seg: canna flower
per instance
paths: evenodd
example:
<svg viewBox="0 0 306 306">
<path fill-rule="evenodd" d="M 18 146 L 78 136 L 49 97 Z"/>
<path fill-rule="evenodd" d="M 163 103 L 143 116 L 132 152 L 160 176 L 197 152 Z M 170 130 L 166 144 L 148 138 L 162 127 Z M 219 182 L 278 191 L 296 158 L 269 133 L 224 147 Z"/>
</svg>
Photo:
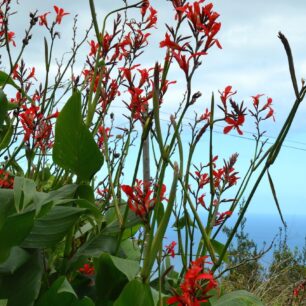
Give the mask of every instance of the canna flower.
<svg viewBox="0 0 306 306">
<path fill-rule="evenodd" d="M 232 214 L 232 212 L 231 211 L 227 211 L 222 213 L 217 213 L 217 217 L 216 218 L 215 223 L 214 225 L 216 226 L 221 224 L 225 219 L 229 218 Z"/>
<path fill-rule="evenodd" d="M 82 266 L 84 267 L 79 268 L 79 270 L 78 271 L 83 274 L 89 276 L 93 275 L 95 272 L 95 270 L 93 266 L 87 263 Z"/>
<path fill-rule="evenodd" d="M 226 117 L 225 121 L 229 125 L 223 128 L 225 129 L 223 130 L 224 134 L 225 134 L 229 133 L 232 129 L 236 129 L 239 135 L 243 135 L 243 133 L 240 129 L 240 126 L 242 126 L 245 120 L 245 116 L 243 114 L 239 115 L 238 115 L 237 119 L 235 119 L 231 117 Z"/>
<path fill-rule="evenodd" d="M 14 182 L 14 178 L 9 172 L 4 170 L 5 169 L 0 169 L 0 188 L 7 189 L 13 189 Z"/>
<path fill-rule="evenodd" d="M 175 257 L 175 253 L 174 248 L 175 247 L 177 243 L 174 241 L 173 241 L 168 245 L 166 245 L 165 256 L 169 255 L 173 258 Z"/>
<path fill-rule="evenodd" d="M 147 182 L 143 182 L 140 180 L 136 180 L 136 184 L 134 187 L 126 185 L 121 186 L 122 191 L 128 196 L 128 207 L 146 223 L 149 212 L 155 207 L 155 205 L 157 202 L 157 198 L 151 198 L 151 196 L 154 192 L 150 187 L 151 184 Z M 163 183 L 160 193 L 160 201 L 165 200 L 164 195 L 166 191 L 166 187 Z"/>
<path fill-rule="evenodd" d="M 178 306 L 199 306 L 203 303 L 208 302 L 209 296 L 207 293 L 212 289 L 217 288 L 217 283 L 212 274 L 211 271 L 205 271 L 204 266 L 207 256 L 204 256 L 197 259 L 191 263 L 191 267 L 187 271 L 185 275 L 184 280 L 180 287 L 181 291 L 181 295 L 173 289 L 174 295 L 167 300 L 167 304 L 170 305 L 176 304 Z"/>
<path fill-rule="evenodd" d="M 47 15 L 51 13 L 49 12 L 47 12 L 42 15 L 38 16 L 39 20 L 39 24 L 40 26 L 44 26 L 48 27 L 47 19 Z"/>
<path fill-rule="evenodd" d="M 56 14 L 56 19 L 55 23 L 60 24 L 61 24 L 62 18 L 66 15 L 71 14 L 66 12 L 65 12 L 63 8 L 59 8 L 58 6 L 54 5 L 54 9 L 57 15 Z"/>
<path fill-rule="evenodd" d="M 165 47 L 169 48 L 173 50 L 177 50 L 181 51 L 185 49 L 178 44 L 170 39 L 170 35 L 167 33 L 165 34 L 165 38 L 164 40 L 160 42 L 160 48 Z"/>
<path fill-rule="evenodd" d="M 231 87 L 230 85 L 226 87 L 223 92 L 220 92 L 219 90 L 221 100 L 224 106 L 225 107 L 226 107 L 226 103 L 228 98 L 231 96 L 235 95 L 238 92 L 236 91 L 232 91 L 232 85 Z"/>
</svg>

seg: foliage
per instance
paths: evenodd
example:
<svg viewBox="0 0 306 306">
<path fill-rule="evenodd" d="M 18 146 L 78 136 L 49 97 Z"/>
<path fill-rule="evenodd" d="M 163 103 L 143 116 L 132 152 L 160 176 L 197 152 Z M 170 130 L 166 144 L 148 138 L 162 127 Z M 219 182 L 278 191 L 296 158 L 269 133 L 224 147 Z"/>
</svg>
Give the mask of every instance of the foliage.
<svg viewBox="0 0 306 306">
<path fill-rule="evenodd" d="M 201 99 L 201 92 L 196 91 L 193 82 L 204 59 L 209 58 L 209 53 L 223 47 L 217 38 L 222 25 L 212 3 L 203 1 L 170 0 L 168 4 L 174 11 L 159 46 L 165 53 L 165 58 L 147 66 L 140 64 L 142 55 L 148 48 L 157 23 L 158 13 L 148 0 L 130 3 L 124 0 L 122 6 L 110 12 L 102 19 L 98 18 L 94 0 L 89 0 L 90 15 L 89 24 L 81 39 L 78 30 L 78 17 L 74 18 L 72 29 L 72 47 L 59 62 L 55 57 L 55 48 L 62 49 L 60 32 L 64 23 L 71 17 L 69 12 L 54 4 L 52 12 L 30 12 L 29 23 L 21 42 L 11 29 L 15 6 L 23 10 L 22 4 L 11 0 L 0 0 L 0 45 L 5 65 L 0 74 L 0 305 L 16 306 L 47 305 L 99 305 L 103 306 L 148 305 L 179 305 L 188 306 L 211 305 L 263 305 L 261 300 L 249 292 L 240 289 L 223 295 L 216 275 L 229 260 L 234 236 L 238 234 L 238 248 L 233 263 L 242 262 L 252 249 L 253 256 L 257 254 L 256 246 L 238 229 L 263 177 L 267 175 L 275 203 L 282 219 L 282 215 L 273 180 L 269 172 L 276 159 L 306 92 L 305 83 L 299 89 L 296 79 L 291 49 L 285 36 L 279 32 L 279 37 L 285 49 L 296 100 L 293 104 L 275 142 L 270 146 L 261 124 L 274 118 L 273 99 L 259 94 L 251 96 L 249 105 L 237 101 L 237 91 L 228 85 L 216 95 L 212 94 L 210 104 L 202 114 L 196 114 L 189 126 L 190 135 L 188 151 L 184 148 L 181 136 L 186 116 Z M 235 133 L 242 136 L 246 120 L 252 120 L 255 125 L 255 144 L 249 168 L 237 171 L 238 152 L 230 153 L 222 159 L 214 149 L 214 127 L 222 121 L 224 134 Z M 31 40 L 36 31 L 43 32 L 44 70 L 39 72 L 25 62 L 26 52 L 32 52 Z M 184 89 L 183 98 L 165 129 L 159 112 L 168 99 L 171 86 Z M 255 268 L 249 291 L 261 280 L 261 265 L 250 264 L 245 268 L 239 267 L 230 273 L 229 281 Z M 246 198 L 224 245 L 220 240 L 220 234 L 228 218 L 236 218 L 237 205 L 246 194 Z M 282 246 L 269 273 L 273 275 L 285 258 L 292 259 L 290 251 Z M 169 80 L 171 68 L 177 64 L 183 81 Z M 294 300 L 299 299 L 305 286 L 301 282 L 294 290 Z M 124 109 L 123 114 L 113 113 L 110 107 L 117 101 Z M 175 231 L 176 240 L 166 244 L 165 237 L 169 231 Z M 193 163 L 196 153 L 204 157 L 200 164 Z M 206 159 L 201 144 L 207 134 Z M 176 256 L 181 265 L 173 266 L 170 259 Z M 84 44 L 90 51 L 84 55 L 80 49 Z M 297 280 L 291 272 L 286 275 L 290 281 Z"/>
</svg>

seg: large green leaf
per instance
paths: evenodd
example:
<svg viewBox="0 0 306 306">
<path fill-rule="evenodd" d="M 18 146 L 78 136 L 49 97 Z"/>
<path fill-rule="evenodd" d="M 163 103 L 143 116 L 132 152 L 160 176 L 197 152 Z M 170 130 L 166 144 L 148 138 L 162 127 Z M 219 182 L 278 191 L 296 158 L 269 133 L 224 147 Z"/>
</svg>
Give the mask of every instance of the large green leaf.
<svg viewBox="0 0 306 306">
<path fill-rule="evenodd" d="M 27 211 L 27 212 L 16 214 L 11 215 L 7 217 L 0 231 L 0 239 L 1 243 L 0 254 L 0 263 L 5 261 L 9 257 L 10 251 L 12 247 L 20 245 L 30 232 L 33 226 L 34 220 L 35 211 Z"/>
<path fill-rule="evenodd" d="M 0 86 L 4 86 L 2 85 L 7 84 L 11 85 L 17 89 L 18 89 L 18 87 L 13 80 L 9 75 L 2 71 L 0 71 Z"/>
<path fill-rule="evenodd" d="M 146 284 L 141 283 L 140 281 L 135 279 L 130 282 L 125 286 L 118 299 L 115 301 L 114 306 L 132 306 L 130 305 L 137 306 L 154 306 L 154 303 L 150 287 Z"/>
<path fill-rule="evenodd" d="M 126 275 L 119 270 L 114 261 L 115 257 L 113 257 L 108 254 L 102 254 L 99 259 L 95 261 L 96 281 L 96 289 L 98 300 L 98 305 L 102 305 L 107 304 L 108 300 L 114 301 L 120 294 L 125 285 L 129 281 Z M 120 268 L 123 266 L 119 264 Z M 127 269 L 130 267 L 126 267 Z"/>
<path fill-rule="evenodd" d="M 8 306 L 32 306 L 34 302 L 38 296 L 40 289 L 41 285 L 41 281 L 43 270 L 43 264 L 40 252 L 35 252 L 27 262 L 13 274 L 0 276 L 0 299 L 8 299 Z"/>
<path fill-rule="evenodd" d="M 79 215 L 85 211 L 85 209 L 75 207 L 65 206 L 55 206 L 45 215 L 39 219 L 35 220 L 34 225 L 30 233 L 27 237 L 22 244 L 23 247 L 30 248 L 46 248 L 54 246 L 61 241 L 71 228 L 79 217 Z"/>
<path fill-rule="evenodd" d="M 13 190 L 9 189 L 0 189 L 0 231 L 1 233 L 1 229 L 5 222 L 7 217 L 15 212 L 14 201 L 14 195 Z"/>
<path fill-rule="evenodd" d="M 103 157 L 92 135 L 82 120 L 81 111 L 81 94 L 77 90 L 68 101 L 60 113 L 56 123 L 55 132 L 55 141 L 53 151 L 53 158 L 54 162 L 63 168 L 77 175 L 80 180 L 90 180 L 95 173 L 100 169 L 103 163 Z"/>
<path fill-rule="evenodd" d="M 10 121 L 8 125 L 4 125 L 1 127 L 0 128 L 0 150 L 5 149 L 9 144 L 11 140 L 13 134 L 14 128 L 10 123 Z"/>
<path fill-rule="evenodd" d="M 30 256 L 28 252 L 19 247 L 13 247 L 11 250 L 10 255 L 6 261 L 1 264 L 0 265 L 0 274 L 13 274 L 17 270 L 24 264 L 29 260 Z"/>
<path fill-rule="evenodd" d="M 37 304 L 37 306 L 43 306 L 50 305 L 59 306 L 74 306 L 77 300 L 77 296 L 72 287 L 68 281 L 65 276 L 62 276 L 56 280 L 52 285 L 50 289 L 46 292 L 43 295 L 39 300 Z"/>
<path fill-rule="evenodd" d="M 4 120 L 7 115 L 8 103 L 5 93 L 0 89 L 0 128 L 2 127 Z"/>
<path fill-rule="evenodd" d="M 250 293 L 246 291 L 242 290 L 237 290 L 239 291 L 234 291 L 226 294 L 222 296 L 218 299 L 216 301 L 212 302 L 211 303 L 212 306 L 264 306 L 264 305 L 257 297 Z"/>
<path fill-rule="evenodd" d="M 23 177 L 18 177 L 17 175 L 14 179 L 14 194 L 15 206 L 17 211 L 23 211 L 23 209 L 33 202 L 36 191 L 36 186 L 33 180 L 28 179 Z"/>
</svg>

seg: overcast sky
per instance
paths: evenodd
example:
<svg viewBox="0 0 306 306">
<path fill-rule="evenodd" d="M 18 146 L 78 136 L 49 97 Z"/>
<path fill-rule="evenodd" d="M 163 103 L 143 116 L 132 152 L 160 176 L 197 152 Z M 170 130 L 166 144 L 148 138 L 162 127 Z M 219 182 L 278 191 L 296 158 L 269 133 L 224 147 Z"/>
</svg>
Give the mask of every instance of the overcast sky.
<svg viewBox="0 0 306 306">
<path fill-rule="evenodd" d="M 305 0 L 251 0 L 214 0 L 215 9 L 221 16 L 222 28 L 218 37 L 223 49 L 212 48 L 203 63 L 203 67 L 197 72 L 193 90 L 199 90 L 204 94 L 193 110 L 202 112 L 208 104 L 210 94 L 231 84 L 238 91 L 237 98 L 251 104 L 250 96 L 259 93 L 263 93 L 273 98 L 276 115 L 276 122 L 268 125 L 269 135 L 276 136 L 294 101 L 294 96 L 287 64 L 286 56 L 281 43 L 277 36 L 278 31 L 282 31 L 287 37 L 291 45 L 294 57 L 297 77 L 299 84 L 302 77 L 306 77 L 306 5 Z M 279 195 L 279 199 L 285 214 L 306 214 L 306 195 L 305 191 L 306 173 L 306 100 L 301 106 L 285 145 L 298 148 L 283 148 L 278 161 L 271 170 Z M 27 0 L 19 1 L 20 5 L 15 8 L 20 12 L 14 18 L 10 29 L 18 33 L 16 41 L 20 47 L 23 30 L 28 21 L 28 13 L 37 9 L 41 12 L 52 11 L 54 3 L 72 14 L 64 18 L 60 30 L 63 38 L 57 42 L 58 55 L 71 47 L 71 28 L 74 14 L 79 14 L 79 31 L 80 37 L 90 23 L 88 1 L 84 0 L 75 1 L 59 0 L 55 1 Z M 165 31 L 164 23 L 170 20 L 174 13 L 172 7 L 167 0 L 152 0 L 152 4 L 159 12 L 158 30 L 151 38 L 150 48 L 146 56 L 142 57 L 141 61 L 143 65 L 152 66 L 156 60 L 162 61 L 165 52 L 158 47 L 159 41 L 163 39 Z M 240 152 L 240 166 L 245 168 L 251 157 L 250 145 L 254 142 L 245 139 L 241 139 L 216 134 L 216 151 L 225 152 L 223 156 L 228 156 L 236 151 Z M 28 65 L 43 67 L 43 43 L 42 38 L 44 34 L 40 31 L 36 31 L 25 57 Z M 250 211 L 254 212 L 277 213 L 265 180 L 256 196 Z M 182 97 L 181 86 L 173 86 L 162 109 L 164 119 L 168 119 Z M 106 12 L 121 5 L 121 1 L 117 0 L 96 1 L 99 20 L 103 18 Z M 169 75 L 169 79 L 175 79 L 183 83 L 183 74 L 179 69 L 174 67 Z M 251 125 L 246 127 L 246 132 L 255 129 Z M 188 131 L 184 136 L 187 145 L 188 139 Z M 83 55 L 88 52 L 88 46 L 85 46 Z"/>
</svg>

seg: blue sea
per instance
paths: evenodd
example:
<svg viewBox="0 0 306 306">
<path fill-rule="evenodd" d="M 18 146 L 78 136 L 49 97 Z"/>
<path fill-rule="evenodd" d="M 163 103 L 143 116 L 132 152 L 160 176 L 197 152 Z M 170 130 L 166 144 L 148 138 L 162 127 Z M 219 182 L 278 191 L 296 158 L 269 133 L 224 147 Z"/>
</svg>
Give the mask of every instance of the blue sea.
<svg viewBox="0 0 306 306">
<path fill-rule="evenodd" d="M 245 228 L 244 232 L 249 234 L 249 239 L 252 239 L 257 245 L 259 250 L 270 245 L 274 239 L 274 244 L 278 245 L 280 229 L 282 233 L 283 238 L 285 233 L 284 227 L 278 215 L 249 214 L 246 218 Z M 296 247 L 300 252 L 306 248 L 305 237 L 306 239 L 306 215 L 288 215 L 284 217 L 287 227 L 286 231 L 287 239 L 287 244 L 292 251 Z M 272 262 L 273 252 L 273 248 L 261 258 L 261 262 L 264 266 L 268 266 Z M 173 240 L 177 241 L 176 233 L 172 231 L 167 233 L 166 241 L 169 242 Z M 217 240 L 221 242 L 226 242 L 226 236 L 224 233 L 220 233 Z M 227 224 L 228 227 L 233 226 L 235 219 L 234 215 L 233 218 L 228 219 Z M 180 265 L 179 258 L 175 258 L 173 265 Z M 194 240 L 199 241 L 199 232 Z"/>
</svg>

